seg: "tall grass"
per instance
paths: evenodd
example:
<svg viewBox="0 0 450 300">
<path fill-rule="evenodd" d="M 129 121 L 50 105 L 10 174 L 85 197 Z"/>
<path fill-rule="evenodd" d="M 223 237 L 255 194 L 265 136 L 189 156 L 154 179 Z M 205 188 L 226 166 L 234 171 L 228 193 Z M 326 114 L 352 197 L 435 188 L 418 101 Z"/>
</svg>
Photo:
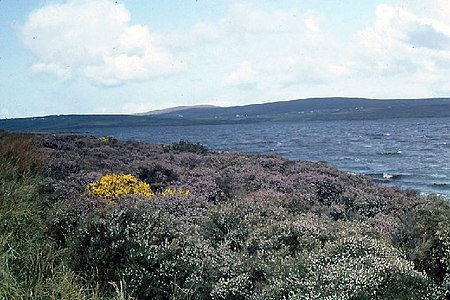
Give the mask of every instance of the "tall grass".
<svg viewBox="0 0 450 300">
<path fill-rule="evenodd" d="M 41 200 L 38 190 L 38 185 L 40 178 L 39 170 L 44 158 L 34 143 L 32 137 L 24 134 L 16 134 L 0 133 L 0 299 L 100 299 L 94 288 L 90 288 L 75 274 L 65 267 L 62 259 L 63 251 L 58 249 L 46 233 L 45 223 L 42 219 Z"/>
</svg>

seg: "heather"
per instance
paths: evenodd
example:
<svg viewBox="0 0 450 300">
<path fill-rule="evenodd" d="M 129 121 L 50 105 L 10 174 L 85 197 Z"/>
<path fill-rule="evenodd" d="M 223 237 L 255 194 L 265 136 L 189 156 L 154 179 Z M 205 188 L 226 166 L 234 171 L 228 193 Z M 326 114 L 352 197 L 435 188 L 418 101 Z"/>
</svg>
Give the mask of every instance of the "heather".
<svg viewBox="0 0 450 300">
<path fill-rule="evenodd" d="M 0 298 L 7 299 L 324 299 L 445 299 L 450 287 L 450 213 L 448 201 L 435 196 L 422 196 L 416 191 L 376 185 L 369 177 L 345 173 L 323 163 L 290 161 L 275 155 L 212 152 L 201 145 L 183 141 L 169 146 L 118 140 L 108 137 L 101 138 L 69 135 L 29 135 L 1 133 L 1 209 Z"/>
</svg>

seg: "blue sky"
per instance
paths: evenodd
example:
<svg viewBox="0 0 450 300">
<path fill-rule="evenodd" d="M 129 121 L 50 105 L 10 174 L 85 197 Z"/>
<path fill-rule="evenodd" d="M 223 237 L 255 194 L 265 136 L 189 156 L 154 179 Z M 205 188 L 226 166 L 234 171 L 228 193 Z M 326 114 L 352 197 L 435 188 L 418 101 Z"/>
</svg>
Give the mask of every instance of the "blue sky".
<svg viewBox="0 0 450 300">
<path fill-rule="evenodd" d="M 446 0 L 385 0 L 304 0 L 288 1 L 179 0 L 173 1 L 111 0 L 38 0 L 34 1 L 0 0 L 0 118 L 6 118 L 77 113 L 135 113 L 181 105 L 211 104 L 225 106 L 313 97 L 337 96 L 379 98 L 450 97 L 450 18 L 450 3 Z"/>
</svg>

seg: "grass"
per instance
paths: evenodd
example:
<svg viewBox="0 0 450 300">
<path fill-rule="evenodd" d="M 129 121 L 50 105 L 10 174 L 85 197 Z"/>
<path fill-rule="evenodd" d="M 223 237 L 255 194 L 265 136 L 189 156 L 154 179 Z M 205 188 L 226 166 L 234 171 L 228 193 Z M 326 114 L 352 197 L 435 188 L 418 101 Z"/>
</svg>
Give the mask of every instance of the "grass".
<svg viewBox="0 0 450 300">
<path fill-rule="evenodd" d="M 44 158 L 38 149 L 31 136 L 23 134 L 4 134 L 0 135 L 0 299 L 100 299 L 96 289 L 84 283 L 82 279 L 67 267 L 63 262 L 64 254 L 47 234 L 45 222 L 42 218 L 41 203 L 41 196 L 38 192 L 39 181 L 41 180 L 40 167 L 43 163 Z"/>
</svg>

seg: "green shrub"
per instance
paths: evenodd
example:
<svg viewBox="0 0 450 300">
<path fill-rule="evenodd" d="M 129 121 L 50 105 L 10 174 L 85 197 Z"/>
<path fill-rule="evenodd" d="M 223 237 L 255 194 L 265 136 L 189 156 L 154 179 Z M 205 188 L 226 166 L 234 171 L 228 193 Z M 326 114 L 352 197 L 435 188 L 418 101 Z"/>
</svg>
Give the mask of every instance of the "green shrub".
<svg viewBox="0 0 450 300">
<path fill-rule="evenodd" d="M 160 192 L 168 186 L 169 186 L 179 179 L 179 176 L 175 170 L 169 169 L 158 164 L 150 167 L 143 166 L 139 167 L 138 178 L 143 181 L 150 185 L 155 192 Z"/>
<path fill-rule="evenodd" d="M 284 268 L 284 271 L 275 273 L 270 279 L 270 285 L 259 292 L 258 299 L 398 299 L 443 299 L 443 291 L 426 276 L 413 270 L 413 264 L 402 258 L 396 249 L 378 240 L 366 237 L 353 235 L 349 236 L 345 235 L 335 241 L 326 243 L 325 247 L 305 254 L 301 256 L 290 258 L 279 268 Z"/>
<path fill-rule="evenodd" d="M 414 262 L 416 269 L 424 272 L 437 283 L 447 285 L 450 271 L 450 205 L 447 200 L 436 200 L 426 205 L 417 207 L 409 212 L 403 219 L 402 227 L 394 237 L 394 244 L 406 253 L 408 259 Z M 447 286 L 447 290 L 450 296 L 450 288 Z"/>
<path fill-rule="evenodd" d="M 176 286 L 178 293 L 190 294 L 194 292 L 202 294 L 203 289 L 209 291 L 210 280 L 203 279 L 209 276 L 207 269 L 216 263 L 208 263 L 214 256 L 209 248 L 195 232 L 189 234 L 190 230 L 173 216 L 163 211 L 157 209 L 150 203 L 136 199 L 130 199 L 125 202 L 119 202 L 99 207 L 86 216 L 69 242 L 70 255 L 73 268 L 86 276 L 93 276 L 99 284 L 101 290 L 108 294 L 112 292 L 109 282 L 118 282 L 122 277 L 127 284 L 128 293 L 140 299 L 167 299 Z"/>
<path fill-rule="evenodd" d="M 206 154 L 208 151 L 207 147 L 199 143 L 193 143 L 188 141 L 182 140 L 178 142 L 164 147 L 164 150 L 168 152 L 168 151 L 189 152 L 199 154 Z"/>
</svg>

